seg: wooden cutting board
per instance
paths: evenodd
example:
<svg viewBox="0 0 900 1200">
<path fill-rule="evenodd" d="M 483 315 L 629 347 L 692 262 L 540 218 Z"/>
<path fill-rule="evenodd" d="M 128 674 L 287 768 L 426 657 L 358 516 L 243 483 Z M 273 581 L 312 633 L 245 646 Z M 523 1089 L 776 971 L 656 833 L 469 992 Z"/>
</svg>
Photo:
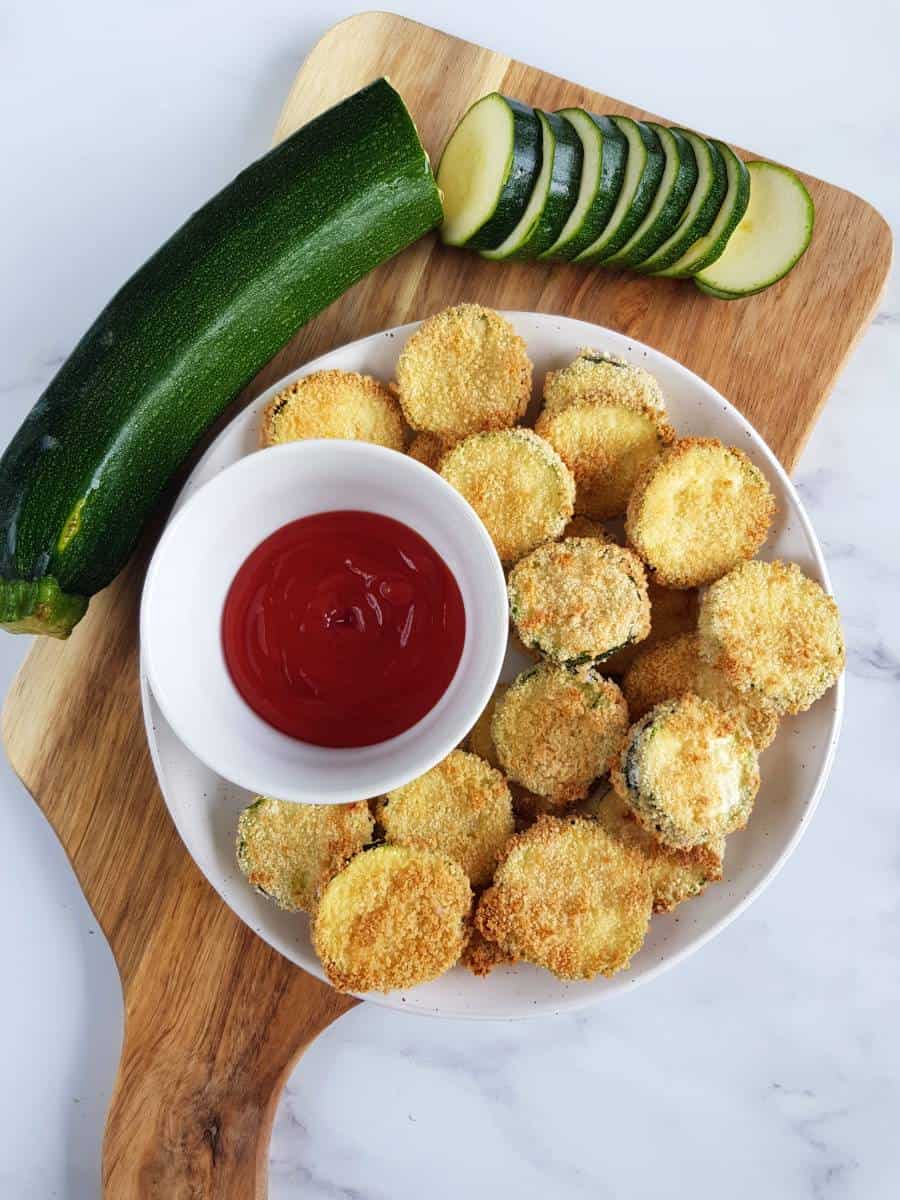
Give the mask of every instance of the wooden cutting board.
<svg viewBox="0 0 900 1200">
<path fill-rule="evenodd" d="M 251 933 L 218 899 L 186 854 L 161 800 L 146 746 L 138 696 L 137 614 L 143 569 L 155 537 L 151 529 L 142 551 L 116 583 L 97 598 L 67 644 L 44 640 L 34 646 L 5 703 L 3 735 L 13 767 L 53 825 L 116 957 L 126 1008 L 125 1041 L 106 1131 L 103 1165 L 105 1195 L 112 1200 L 240 1200 L 265 1196 L 269 1132 L 281 1086 L 301 1051 L 328 1024 L 355 1004 L 290 964 Z M 574 267 L 492 264 L 427 238 L 368 277 L 296 336 L 238 401 L 235 409 L 291 369 L 333 347 L 467 298 L 502 308 L 556 312 L 611 326 L 663 350 L 712 382 L 749 417 L 788 467 L 792 466 L 842 366 L 876 308 L 891 262 L 891 235 L 883 219 L 864 200 L 821 181 L 804 177 L 816 203 L 816 231 L 810 251 L 788 279 L 760 296 L 730 304 L 703 297 L 693 286 Z M 397 16 L 366 12 L 334 27 L 315 47 L 295 80 L 276 134 L 284 135 L 377 76 L 386 73 L 406 98 L 434 161 L 458 117 L 478 96 L 495 89 L 552 110 L 568 104 L 644 117 L 652 114 Z"/>
</svg>

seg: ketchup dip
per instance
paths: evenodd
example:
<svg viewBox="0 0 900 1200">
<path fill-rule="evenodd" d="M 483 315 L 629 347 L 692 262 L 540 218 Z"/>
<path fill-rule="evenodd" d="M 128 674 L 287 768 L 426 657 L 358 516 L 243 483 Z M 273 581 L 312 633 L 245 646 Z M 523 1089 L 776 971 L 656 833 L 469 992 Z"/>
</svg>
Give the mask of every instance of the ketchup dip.
<svg viewBox="0 0 900 1200">
<path fill-rule="evenodd" d="M 435 706 L 450 685 L 462 655 L 466 625 L 464 605 L 457 582 L 441 556 L 413 529 L 394 519 L 365 511 L 332 511 L 287 523 L 264 540 L 239 568 L 226 598 L 222 619 L 222 645 L 229 673 L 244 701 L 266 722 L 292 737 L 317 746 L 339 748 L 368 746 L 388 740 L 411 728 Z"/>
</svg>

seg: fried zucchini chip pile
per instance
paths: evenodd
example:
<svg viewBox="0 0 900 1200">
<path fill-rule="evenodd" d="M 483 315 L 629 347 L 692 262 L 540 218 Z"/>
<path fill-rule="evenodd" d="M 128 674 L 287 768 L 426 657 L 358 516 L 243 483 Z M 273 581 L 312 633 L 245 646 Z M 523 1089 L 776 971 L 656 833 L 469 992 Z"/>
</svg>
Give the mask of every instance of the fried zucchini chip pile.
<svg viewBox="0 0 900 1200">
<path fill-rule="evenodd" d="M 314 438 L 332 438 L 370 442 L 400 451 L 404 451 L 406 438 L 400 407 L 386 387 L 371 377 L 352 372 L 325 370 L 306 376 L 278 392 L 262 413 L 261 444 L 265 447 L 292 441 Z"/>
<path fill-rule="evenodd" d="M 459 964 L 479 977 L 521 962 L 545 968 L 564 980 L 583 980 L 624 970 L 643 943 L 652 913 L 668 913 L 723 878 L 726 837 L 748 823 L 760 784 L 758 755 L 772 742 L 785 715 L 803 712 L 837 682 L 846 658 L 835 601 L 793 563 L 756 561 L 774 519 L 774 498 L 764 475 L 741 450 L 708 437 L 679 437 L 669 424 L 661 385 L 645 368 L 602 351 L 586 350 L 543 380 L 543 406 L 530 429 L 532 369 L 525 344 L 505 318 L 477 304 L 460 304 L 424 321 L 401 351 L 392 388 L 355 372 L 319 371 L 280 391 L 262 415 L 263 445 L 307 437 L 362 438 L 405 452 L 440 473 L 476 509 L 507 571 L 511 642 L 535 664 L 498 686 L 462 745 L 425 774 L 379 798 L 348 805 L 301 805 L 260 797 L 239 816 L 238 861 L 249 882 L 284 909 L 310 912 L 314 946 L 334 987 L 358 992 L 412 988 Z"/>
<path fill-rule="evenodd" d="M 529 829 L 510 840 L 491 886 L 482 896 L 475 913 L 475 929 L 513 958 L 539 965 L 566 980 L 590 979 L 599 973 L 609 976 L 626 967 L 643 942 L 651 914 L 654 893 L 639 854 L 633 848 L 609 835 L 598 823 L 581 818 L 560 818 L 543 816 Z"/>
<path fill-rule="evenodd" d="M 490 881 L 498 854 L 513 832 L 514 824 L 511 794 L 503 775 L 475 754 L 455 750 L 426 774 L 387 794 L 377 805 L 377 817 L 389 843 L 420 844 L 441 852 L 457 861 L 468 876 L 473 887 L 483 886 Z"/>
<path fill-rule="evenodd" d="M 311 910 L 321 881 L 371 840 L 374 823 L 366 802 L 338 805 L 293 803 L 261 796 L 241 812 L 238 823 L 237 860 L 241 870 L 252 886 L 285 910 Z"/>
<path fill-rule="evenodd" d="M 323 887 L 312 922 L 313 943 L 330 982 L 341 991 L 388 991 L 412 987 L 439 976 L 457 962 L 466 943 L 468 918 L 472 899 L 468 879 L 458 863 L 444 854 L 419 846 L 381 845 L 357 855 Z"/>
</svg>

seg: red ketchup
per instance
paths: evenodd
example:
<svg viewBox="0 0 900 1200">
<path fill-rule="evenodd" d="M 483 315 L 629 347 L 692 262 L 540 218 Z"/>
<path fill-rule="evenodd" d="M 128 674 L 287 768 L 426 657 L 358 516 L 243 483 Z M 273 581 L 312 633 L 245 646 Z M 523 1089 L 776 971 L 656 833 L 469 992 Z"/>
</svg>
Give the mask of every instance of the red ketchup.
<svg viewBox="0 0 900 1200">
<path fill-rule="evenodd" d="M 327 747 L 360 747 L 380 743 L 407 730 L 430 711 L 448 688 L 460 661 L 465 635 L 465 609 L 457 582 L 440 555 L 415 531 L 397 520 L 364 511 L 337 511 L 313 515 L 287 524 L 265 539 L 242 564 L 229 590 L 222 615 L 222 647 L 233 682 L 248 705 L 270 725 L 304 742 Z"/>
</svg>

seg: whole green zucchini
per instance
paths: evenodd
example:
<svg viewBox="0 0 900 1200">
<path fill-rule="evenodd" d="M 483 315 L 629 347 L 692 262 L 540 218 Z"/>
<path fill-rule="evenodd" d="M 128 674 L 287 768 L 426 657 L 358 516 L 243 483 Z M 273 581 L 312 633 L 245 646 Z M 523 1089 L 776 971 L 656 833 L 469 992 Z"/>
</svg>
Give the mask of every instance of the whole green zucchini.
<svg viewBox="0 0 900 1200">
<path fill-rule="evenodd" d="M 402 98 L 382 78 L 321 115 L 257 161 L 186 222 L 110 301 L 44 392 L 0 460 L 0 625 L 11 631 L 67 636 L 86 609 L 88 597 L 110 582 L 127 561 L 150 509 L 201 433 L 296 331 L 373 268 L 441 222 L 442 204 L 426 155 Z"/>
</svg>

